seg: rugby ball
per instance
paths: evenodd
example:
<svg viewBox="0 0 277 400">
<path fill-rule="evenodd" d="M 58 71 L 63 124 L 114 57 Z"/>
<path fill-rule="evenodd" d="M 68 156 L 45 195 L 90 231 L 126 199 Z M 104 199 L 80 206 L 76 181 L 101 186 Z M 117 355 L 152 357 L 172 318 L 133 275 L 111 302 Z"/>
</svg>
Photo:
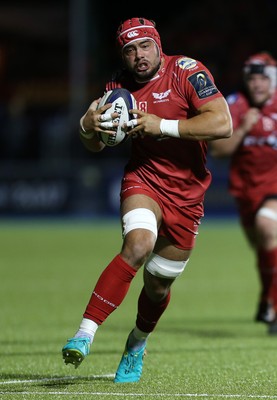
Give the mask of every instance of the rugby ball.
<svg viewBox="0 0 277 400">
<path fill-rule="evenodd" d="M 111 147 L 119 144 L 127 140 L 128 136 L 123 129 L 123 124 L 134 118 L 134 115 L 130 114 L 129 111 L 131 109 L 136 108 L 136 102 L 134 97 L 127 89 L 121 88 L 118 88 L 111 90 L 104 94 L 99 103 L 98 108 L 102 107 L 104 105 L 111 103 L 112 107 L 105 111 L 103 114 L 108 114 L 116 112 L 120 115 L 112 121 L 114 122 L 118 122 L 119 126 L 115 128 L 109 129 L 114 131 L 114 134 L 108 134 L 104 132 L 99 132 L 98 134 L 101 141 L 106 145 Z"/>
</svg>

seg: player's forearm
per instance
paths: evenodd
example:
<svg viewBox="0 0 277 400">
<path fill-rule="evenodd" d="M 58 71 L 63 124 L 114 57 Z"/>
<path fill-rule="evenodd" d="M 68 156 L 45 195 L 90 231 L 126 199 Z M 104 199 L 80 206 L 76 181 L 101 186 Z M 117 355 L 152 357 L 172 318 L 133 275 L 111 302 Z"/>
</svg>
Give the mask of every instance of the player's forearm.
<svg viewBox="0 0 277 400">
<path fill-rule="evenodd" d="M 236 150 L 245 136 L 245 131 L 238 127 L 238 128 L 234 130 L 232 135 L 230 138 L 226 139 L 211 141 L 210 144 L 210 152 L 213 157 L 226 157 L 232 155 Z"/>
<path fill-rule="evenodd" d="M 83 137 L 84 136 L 80 135 L 80 138 L 82 142 L 87 149 L 92 152 L 98 152 L 102 151 L 105 147 L 105 144 L 99 140 L 97 133 L 95 133 L 95 135 L 91 138 L 88 139 Z"/>
<path fill-rule="evenodd" d="M 85 147 L 92 152 L 99 152 L 103 150 L 105 146 L 105 145 L 99 138 L 97 134 L 97 132 L 86 130 L 86 129 L 83 122 L 84 120 L 84 115 L 80 120 L 80 124 L 79 128 L 80 138 Z"/>
<path fill-rule="evenodd" d="M 232 134 L 232 124 L 228 114 L 222 112 L 218 112 L 208 111 L 187 120 L 179 120 L 179 129 L 180 137 L 189 139 L 194 140 L 212 140 L 216 139 L 229 138 Z"/>
<path fill-rule="evenodd" d="M 218 98 L 207 103 L 198 109 L 198 114 L 195 116 L 186 120 L 179 120 L 179 129 L 180 137 L 189 139 L 194 140 L 211 140 L 231 137 L 232 133 L 232 120 L 228 106 L 224 98 Z"/>
</svg>

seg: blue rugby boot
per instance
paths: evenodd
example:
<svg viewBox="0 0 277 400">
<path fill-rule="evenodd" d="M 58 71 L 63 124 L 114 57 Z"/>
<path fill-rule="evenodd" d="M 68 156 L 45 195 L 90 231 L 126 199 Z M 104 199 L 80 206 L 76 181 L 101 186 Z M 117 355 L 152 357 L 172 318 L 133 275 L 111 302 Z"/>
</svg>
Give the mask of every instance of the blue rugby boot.
<svg viewBox="0 0 277 400">
<path fill-rule="evenodd" d="M 67 344 L 62 348 L 62 353 L 65 364 L 73 364 L 75 367 L 75 369 L 79 366 L 86 356 L 89 354 L 90 350 L 90 339 L 87 337 L 79 337 L 75 338 L 72 338 L 67 340 Z"/>
<path fill-rule="evenodd" d="M 120 383 L 137 382 L 141 379 L 143 364 L 143 359 L 146 353 L 145 348 L 146 348 L 146 344 L 138 351 L 129 350 L 126 343 L 126 346 L 120 362 L 114 379 L 114 383 Z"/>
</svg>

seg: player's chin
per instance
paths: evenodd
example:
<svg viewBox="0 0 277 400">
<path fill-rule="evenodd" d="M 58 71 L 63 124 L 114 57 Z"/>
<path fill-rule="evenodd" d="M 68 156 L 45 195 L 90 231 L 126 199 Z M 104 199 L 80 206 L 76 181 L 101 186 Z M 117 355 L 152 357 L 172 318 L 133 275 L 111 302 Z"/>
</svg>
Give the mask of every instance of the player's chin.
<svg viewBox="0 0 277 400">
<path fill-rule="evenodd" d="M 258 107 L 259 106 L 263 105 L 268 99 L 270 97 L 267 95 L 261 94 L 259 95 L 253 95 L 252 97 L 252 101 L 254 105 Z"/>
<path fill-rule="evenodd" d="M 149 80 L 154 76 L 154 72 L 152 70 L 148 69 L 147 70 L 141 71 L 137 71 L 137 70 L 134 72 L 135 80 L 139 82 L 144 82 Z"/>
</svg>

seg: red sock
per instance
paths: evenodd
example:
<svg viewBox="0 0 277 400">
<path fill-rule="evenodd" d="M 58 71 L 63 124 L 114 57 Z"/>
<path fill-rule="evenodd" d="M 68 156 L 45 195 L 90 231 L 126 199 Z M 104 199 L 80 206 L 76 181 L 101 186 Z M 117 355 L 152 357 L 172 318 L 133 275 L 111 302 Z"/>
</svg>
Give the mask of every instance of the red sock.
<svg viewBox="0 0 277 400">
<path fill-rule="evenodd" d="M 120 255 L 117 255 L 110 263 L 102 273 L 100 276 L 92 294 L 83 316 L 94 321 L 98 324 L 101 325 L 110 314 L 120 305 L 127 293 L 131 282 L 137 271 L 125 262 Z"/>
<path fill-rule="evenodd" d="M 167 307 L 169 303 L 170 299 L 170 291 L 166 298 L 162 302 L 158 303 L 153 302 L 146 294 L 145 289 L 143 288 L 140 295 L 138 302 L 138 312 L 137 316 L 136 325 L 141 331 L 146 332 L 152 332 L 157 324 L 161 316 Z"/>
<path fill-rule="evenodd" d="M 270 250 L 259 249 L 258 254 L 258 265 L 262 286 L 262 300 L 269 300 L 274 303 L 274 307 L 277 311 L 277 248 Z"/>
</svg>

